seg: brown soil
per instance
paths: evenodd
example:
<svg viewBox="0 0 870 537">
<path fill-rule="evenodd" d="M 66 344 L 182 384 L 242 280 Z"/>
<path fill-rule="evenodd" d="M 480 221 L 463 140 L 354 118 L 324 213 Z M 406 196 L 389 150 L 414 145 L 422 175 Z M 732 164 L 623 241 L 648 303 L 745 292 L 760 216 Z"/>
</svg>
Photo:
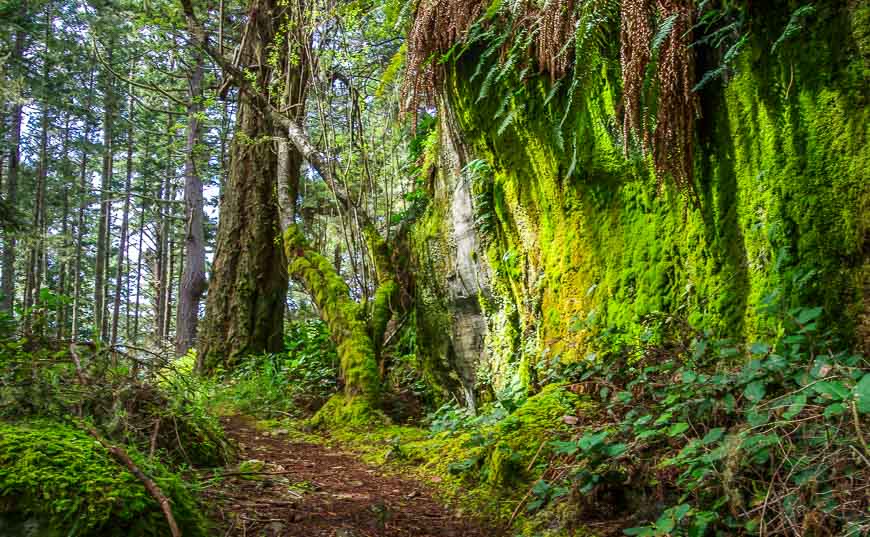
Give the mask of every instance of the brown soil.
<svg viewBox="0 0 870 537">
<path fill-rule="evenodd" d="M 245 537 L 263 536 L 274 537 L 486 537 L 502 535 L 499 531 L 479 522 L 458 516 L 435 499 L 431 488 L 413 479 L 386 475 L 376 467 L 367 465 L 352 455 L 319 444 L 301 443 L 279 435 L 269 435 L 257 430 L 251 422 L 240 416 L 225 420 L 226 433 L 239 444 L 241 460 L 257 460 L 265 463 L 261 473 L 240 475 L 229 468 L 222 479 L 216 479 L 204 493 L 222 527 L 221 535 Z"/>
</svg>

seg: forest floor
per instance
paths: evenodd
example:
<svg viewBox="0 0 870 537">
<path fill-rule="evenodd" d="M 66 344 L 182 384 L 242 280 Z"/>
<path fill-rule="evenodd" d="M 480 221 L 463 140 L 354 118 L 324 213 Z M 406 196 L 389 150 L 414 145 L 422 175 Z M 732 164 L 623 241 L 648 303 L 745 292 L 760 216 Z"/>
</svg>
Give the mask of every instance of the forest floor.
<svg viewBox="0 0 870 537">
<path fill-rule="evenodd" d="M 223 535 L 246 537 L 487 537 L 501 534 L 482 523 L 456 514 L 437 500 L 432 487 L 408 477 L 395 475 L 359 460 L 356 456 L 321 443 L 297 440 L 289 431 L 280 428 L 270 431 L 259 430 L 253 419 L 237 416 L 225 418 L 224 425 L 228 436 L 238 444 L 242 463 L 236 468 L 217 473 L 206 481 L 205 497 L 215 517 L 223 526 Z"/>
</svg>

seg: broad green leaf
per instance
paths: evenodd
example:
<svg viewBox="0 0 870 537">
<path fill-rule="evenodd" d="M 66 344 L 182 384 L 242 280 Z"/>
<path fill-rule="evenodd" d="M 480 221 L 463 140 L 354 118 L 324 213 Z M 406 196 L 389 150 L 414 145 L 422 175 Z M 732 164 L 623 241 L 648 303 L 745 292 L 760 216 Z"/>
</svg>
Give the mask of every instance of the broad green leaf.
<svg viewBox="0 0 870 537">
<path fill-rule="evenodd" d="M 672 412 L 664 412 L 654 423 L 656 426 L 665 424 L 669 422 L 672 416 Z"/>
<path fill-rule="evenodd" d="M 668 436 L 673 437 L 683 433 L 690 428 L 689 424 L 685 422 L 680 422 L 672 425 L 668 430 Z"/>
<path fill-rule="evenodd" d="M 855 399 L 858 412 L 865 414 L 870 413 L 870 373 L 866 373 L 853 389 L 853 395 Z"/>
<path fill-rule="evenodd" d="M 719 441 L 723 437 L 725 429 L 723 428 L 714 428 L 707 433 L 702 440 L 703 445 L 707 445 Z"/>
<path fill-rule="evenodd" d="M 766 393 L 764 381 L 753 381 L 745 388 L 744 392 L 744 396 L 751 401 L 757 402 L 764 398 Z"/>
<path fill-rule="evenodd" d="M 670 514 L 666 514 L 659 518 L 656 522 L 656 531 L 660 533 L 668 534 L 673 531 L 676 526 L 676 521 Z"/>
<path fill-rule="evenodd" d="M 644 425 L 648 423 L 652 420 L 652 415 L 648 414 L 637 419 L 634 423 L 635 427 Z"/>
<path fill-rule="evenodd" d="M 627 445 L 623 443 L 619 443 L 615 444 L 608 445 L 605 449 L 605 453 L 610 457 L 616 457 L 624 453 L 627 449 Z"/>
<path fill-rule="evenodd" d="M 691 508 L 690 504 L 681 504 L 671 510 L 674 517 L 677 521 L 680 521 L 687 515 Z"/>
<path fill-rule="evenodd" d="M 770 350 L 770 346 L 765 343 L 761 342 L 756 342 L 750 347 L 750 352 L 755 355 L 766 355 Z"/>
<path fill-rule="evenodd" d="M 829 418 L 841 415 L 846 411 L 846 407 L 841 403 L 835 403 L 825 408 L 823 415 L 827 418 Z"/>
<path fill-rule="evenodd" d="M 794 400 L 785 412 L 784 412 L 782 417 L 787 420 L 793 419 L 795 417 L 801 412 L 806 404 L 807 400 L 806 394 L 802 393 L 795 396 Z"/>
<path fill-rule="evenodd" d="M 549 444 L 553 447 L 553 453 L 561 455 L 572 455 L 576 454 L 579 449 L 577 442 L 567 441 L 554 441 Z"/>
<path fill-rule="evenodd" d="M 608 435 L 608 431 L 602 431 L 602 432 L 593 434 L 589 433 L 586 434 L 581 437 L 578 442 L 579 447 L 584 451 L 589 451 L 594 448 L 600 445 Z"/>
<path fill-rule="evenodd" d="M 696 381 L 698 377 L 696 373 L 689 370 L 687 370 L 682 372 L 682 383 L 692 383 Z"/>
<path fill-rule="evenodd" d="M 631 392 L 627 391 L 621 391 L 616 394 L 616 395 L 620 402 L 624 404 L 630 403 L 633 398 L 633 396 Z"/>
<path fill-rule="evenodd" d="M 804 325 L 812 321 L 817 319 L 821 314 L 823 310 L 820 306 L 816 308 L 806 308 L 801 311 L 798 316 L 797 320 L 800 324 Z"/>
<path fill-rule="evenodd" d="M 820 381 L 813 385 L 814 391 L 819 394 L 830 398 L 837 401 L 847 399 L 851 393 L 849 389 L 839 381 Z"/>
<path fill-rule="evenodd" d="M 769 413 L 765 411 L 759 411 L 756 409 L 751 409 L 747 411 L 746 416 L 747 421 L 751 427 L 758 427 L 767 423 L 769 419 Z"/>
</svg>

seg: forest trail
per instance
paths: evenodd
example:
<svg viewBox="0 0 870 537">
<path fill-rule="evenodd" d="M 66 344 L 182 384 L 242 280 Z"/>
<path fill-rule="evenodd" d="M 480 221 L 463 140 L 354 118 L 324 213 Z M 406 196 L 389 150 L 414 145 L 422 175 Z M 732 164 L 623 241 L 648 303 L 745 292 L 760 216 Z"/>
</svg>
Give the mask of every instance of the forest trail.
<svg viewBox="0 0 870 537">
<path fill-rule="evenodd" d="M 241 468 L 225 471 L 224 477 L 209 485 L 204 494 L 217 520 L 222 523 L 225 536 L 255 537 L 491 537 L 500 532 L 456 515 L 435 499 L 431 488 L 411 479 L 382 474 L 378 468 L 364 463 L 353 455 L 319 444 L 300 442 L 289 437 L 279 429 L 270 433 L 258 430 L 250 419 L 234 416 L 224 420 L 225 431 L 240 447 L 240 461 L 263 461 L 243 464 Z"/>
</svg>

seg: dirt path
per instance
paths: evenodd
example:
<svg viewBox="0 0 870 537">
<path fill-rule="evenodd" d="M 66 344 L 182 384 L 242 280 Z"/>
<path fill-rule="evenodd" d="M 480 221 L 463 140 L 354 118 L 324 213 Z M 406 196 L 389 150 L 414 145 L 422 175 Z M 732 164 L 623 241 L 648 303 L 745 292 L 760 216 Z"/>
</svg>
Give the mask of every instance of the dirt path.
<svg viewBox="0 0 870 537">
<path fill-rule="evenodd" d="M 497 531 L 458 517 L 434 499 L 430 488 L 410 479 L 381 475 L 376 467 L 366 465 L 353 456 L 322 445 L 296 442 L 280 435 L 266 435 L 244 418 L 234 417 L 225 421 L 226 433 L 239 444 L 241 460 L 263 461 L 264 465 L 252 464 L 261 474 L 233 474 L 228 470 L 225 477 L 210 486 L 204 494 L 223 524 L 225 536 L 312 537 L 487 537 L 499 535 Z"/>
</svg>

